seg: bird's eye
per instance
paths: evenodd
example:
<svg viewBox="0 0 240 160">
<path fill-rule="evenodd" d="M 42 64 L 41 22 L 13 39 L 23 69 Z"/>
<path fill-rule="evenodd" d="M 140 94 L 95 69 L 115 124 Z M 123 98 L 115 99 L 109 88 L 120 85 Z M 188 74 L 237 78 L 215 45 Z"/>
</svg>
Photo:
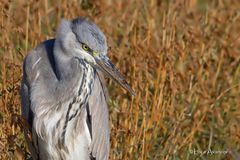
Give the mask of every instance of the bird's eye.
<svg viewBox="0 0 240 160">
<path fill-rule="evenodd" d="M 85 44 L 82 44 L 82 47 L 85 51 L 89 51 L 90 48 Z"/>
</svg>

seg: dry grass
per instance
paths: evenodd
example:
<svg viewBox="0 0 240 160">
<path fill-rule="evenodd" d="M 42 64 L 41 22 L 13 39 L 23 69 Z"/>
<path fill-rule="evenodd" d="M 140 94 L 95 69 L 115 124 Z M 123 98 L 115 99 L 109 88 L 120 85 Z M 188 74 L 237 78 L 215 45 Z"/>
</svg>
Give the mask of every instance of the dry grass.
<svg viewBox="0 0 240 160">
<path fill-rule="evenodd" d="M 110 159 L 138 159 L 142 160 L 149 159 L 153 160 L 166 159 L 235 159 L 240 158 L 240 17 L 240 2 L 236 0 L 219 0 L 211 1 L 203 0 L 157 1 L 133 0 L 113 1 L 95 0 L 91 1 L 87 0 L 45 0 L 39 1 L 11 0 L 1 0 L 0 5 L 0 85 L 0 159 L 14 159 L 22 154 L 26 155 L 26 148 L 22 134 L 13 119 L 13 114 L 20 114 L 19 88 L 22 60 L 28 51 L 44 40 L 54 37 L 56 28 L 62 17 L 69 19 L 79 16 L 86 16 L 95 21 L 106 34 L 111 48 L 109 55 L 129 80 L 137 94 L 133 99 L 111 80 L 108 84 L 111 98 L 109 105 L 111 125 L 111 150 Z M 205 154 L 201 157 L 199 153 L 192 154 L 191 150 L 200 151 L 210 150 L 214 151 L 228 151 L 228 154 Z"/>
</svg>

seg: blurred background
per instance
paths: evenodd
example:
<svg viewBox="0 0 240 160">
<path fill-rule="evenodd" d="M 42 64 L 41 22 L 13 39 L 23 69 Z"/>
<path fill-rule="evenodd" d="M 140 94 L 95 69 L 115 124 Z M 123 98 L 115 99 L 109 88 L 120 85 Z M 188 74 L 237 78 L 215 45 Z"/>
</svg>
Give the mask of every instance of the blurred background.
<svg viewBox="0 0 240 160">
<path fill-rule="evenodd" d="M 136 92 L 136 96 L 132 97 L 115 83 L 108 80 L 108 86 L 110 97 L 109 105 L 111 134 L 111 147 L 110 160 L 150 160 L 171 159 L 175 160 L 210 159 L 225 160 L 240 159 L 240 0 L 234 0 L 109 0 L 0 0 L 0 7 L 0 143 L 0 159 L 25 159 L 28 153 L 22 133 L 15 120 L 14 114 L 20 114 L 19 86 L 21 75 L 23 58 L 30 50 L 43 41 L 54 37 L 58 25 L 62 18 L 71 19 L 79 16 L 87 17 L 96 23 L 106 35 L 110 49 L 108 55 L 126 77 Z M 212 151 L 207 154 L 203 151 Z"/>
</svg>

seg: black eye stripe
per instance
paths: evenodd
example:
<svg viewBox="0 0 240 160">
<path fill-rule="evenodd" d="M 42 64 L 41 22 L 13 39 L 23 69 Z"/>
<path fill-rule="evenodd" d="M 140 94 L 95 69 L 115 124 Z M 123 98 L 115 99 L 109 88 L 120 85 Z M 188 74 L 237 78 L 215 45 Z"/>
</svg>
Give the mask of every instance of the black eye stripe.
<svg viewBox="0 0 240 160">
<path fill-rule="evenodd" d="M 70 28 L 71 26 L 72 31 L 76 37 L 77 40 L 81 45 L 83 49 L 83 45 L 87 46 L 88 48 L 87 52 L 91 53 L 92 55 L 93 51 L 87 44 L 80 41 L 78 37 L 75 29 L 74 24 L 78 22 L 79 21 L 74 21 L 72 22 Z"/>
</svg>

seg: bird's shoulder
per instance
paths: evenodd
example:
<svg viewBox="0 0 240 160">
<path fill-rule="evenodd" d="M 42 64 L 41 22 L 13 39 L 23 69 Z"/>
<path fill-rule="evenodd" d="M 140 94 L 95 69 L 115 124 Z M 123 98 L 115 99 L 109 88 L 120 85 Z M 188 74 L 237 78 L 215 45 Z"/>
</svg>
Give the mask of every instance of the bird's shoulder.
<svg viewBox="0 0 240 160">
<path fill-rule="evenodd" d="M 40 44 L 35 48 L 28 53 L 24 59 L 23 66 L 23 71 L 29 82 L 32 82 L 43 68 L 47 68 L 47 67 L 51 68 L 51 64 L 53 60 L 53 49 L 55 40 L 53 39 L 42 42 L 41 44 Z"/>
</svg>

